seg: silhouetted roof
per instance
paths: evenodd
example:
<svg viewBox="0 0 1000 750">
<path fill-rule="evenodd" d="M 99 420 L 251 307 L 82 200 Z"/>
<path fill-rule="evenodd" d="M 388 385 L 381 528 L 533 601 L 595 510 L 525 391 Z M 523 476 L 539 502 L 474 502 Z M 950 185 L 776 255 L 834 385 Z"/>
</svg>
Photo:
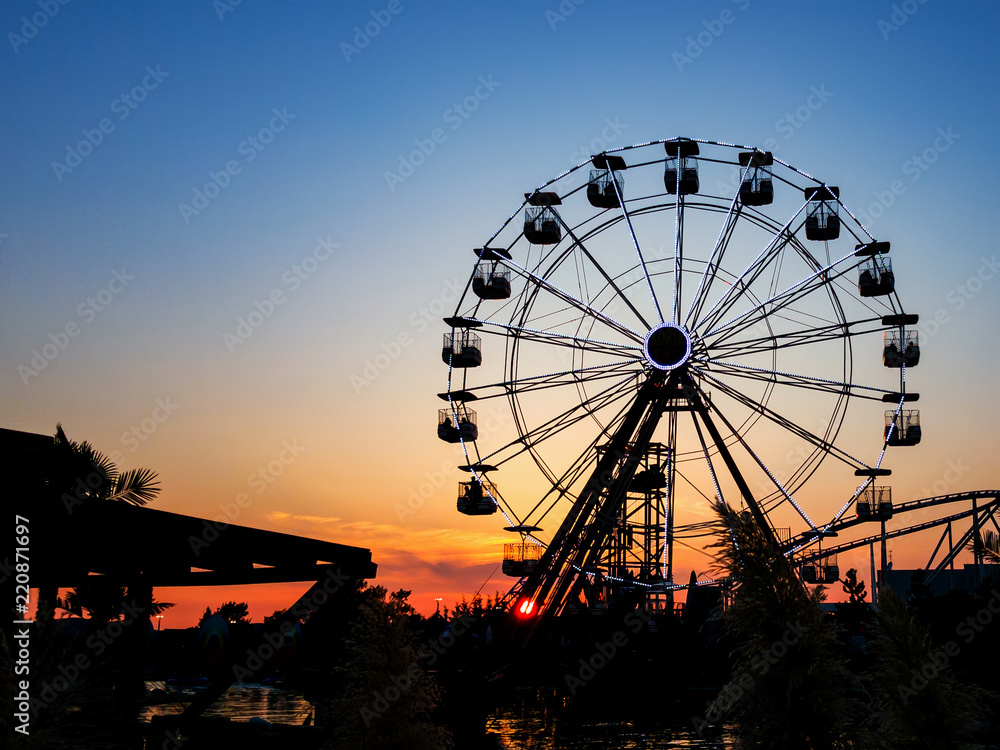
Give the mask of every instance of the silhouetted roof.
<svg viewBox="0 0 1000 750">
<path fill-rule="evenodd" d="M 232 520 L 243 510 L 233 501 L 212 504 L 213 518 L 207 519 L 116 502 L 78 501 L 50 483 L 56 458 L 53 437 L 0 429 L 0 454 L 13 512 L 28 518 L 32 586 L 51 585 L 64 588 L 80 585 L 89 574 L 106 575 L 123 583 L 140 573 L 151 586 L 226 585 L 319 580 L 330 570 L 358 578 L 375 578 L 377 568 L 368 549 L 236 525 L 228 525 L 220 505 L 225 505 Z"/>
</svg>

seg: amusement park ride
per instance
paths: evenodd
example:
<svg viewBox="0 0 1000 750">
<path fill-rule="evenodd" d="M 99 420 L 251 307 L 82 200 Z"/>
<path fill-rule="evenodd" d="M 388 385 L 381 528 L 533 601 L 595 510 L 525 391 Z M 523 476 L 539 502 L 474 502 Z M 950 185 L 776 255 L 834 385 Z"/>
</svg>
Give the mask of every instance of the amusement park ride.
<svg viewBox="0 0 1000 750">
<path fill-rule="evenodd" d="M 699 540 L 711 534 L 718 502 L 744 509 L 793 561 L 806 584 L 838 580 L 837 552 L 880 545 L 884 571 L 887 539 L 945 526 L 929 566 L 948 537 L 949 549 L 937 568 L 951 564 L 985 523 L 995 525 L 1000 492 L 964 493 L 892 505 L 886 450 L 918 445 L 922 439 L 916 392 L 907 390 L 907 373 L 921 361 L 915 314 L 906 312 L 897 293 L 889 242 L 876 240 L 840 200 L 841 191 L 759 149 L 678 137 L 602 152 L 526 194 L 521 205 L 479 249 L 466 289 L 447 325 L 442 354 L 449 373 L 438 418 L 438 437 L 462 447 L 468 479 L 459 485 L 458 511 L 471 516 L 501 515 L 515 540 L 504 548 L 503 572 L 518 579 L 507 598 L 513 613 L 533 622 L 581 609 L 600 610 L 616 595 L 651 608 L 672 608 L 674 591 L 689 585 L 675 580 L 675 546 L 700 550 Z M 506 401 L 511 417 L 487 435 L 479 433 L 474 403 Z M 887 529 L 886 521 L 920 511 L 920 523 Z M 880 533 L 854 538 L 849 531 L 875 527 Z"/>
</svg>

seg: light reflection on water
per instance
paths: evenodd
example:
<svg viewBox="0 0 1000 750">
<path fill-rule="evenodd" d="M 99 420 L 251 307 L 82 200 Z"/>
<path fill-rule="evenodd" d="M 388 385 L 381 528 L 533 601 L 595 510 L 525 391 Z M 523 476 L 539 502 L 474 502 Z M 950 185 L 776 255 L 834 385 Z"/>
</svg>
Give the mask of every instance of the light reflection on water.
<svg viewBox="0 0 1000 750">
<path fill-rule="evenodd" d="M 679 721 L 668 724 L 652 725 L 630 722 L 568 721 L 563 713 L 552 701 L 537 693 L 521 694 L 520 700 L 500 708 L 489 719 L 487 730 L 500 736 L 507 750 L 651 750 L 659 748 L 691 748 L 699 750 L 727 750 L 729 743 L 718 736 L 700 738 L 689 722 Z M 230 688 L 204 715 L 208 717 L 227 717 L 234 721 L 245 722 L 254 717 L 261 717 L 272 723 L 301 724 L 313 713 L 313 707 L 299 692 L 257 684 L 246 683 Z M 188 688 L 167 691 L 176 701 L 147 706 L 140 715 L 140 720 L 149 721 L 151 716 L 178 714 L 192 701 L 199 691 Z M 147 689 L 164 688 L 163 683 L 147 682 Z"/>
<path fill-rule="evenodd" d="M 569 720 L 563 711 L 536 692 L 523 695 L 518 703 L 500 707 L 489 720 L 487 729 L 501 737 L 507 750 L 619 750 L 666 748 L 696 748 L 700 750 L 727 750 L 730 746 L 728 739 L 718 735 L 699 737 L 692 724 L 684 720 L 654 724 L 625 721 Z"/>
<path fill-rule="evenodd" d="M 312 713 L 313 707 L 299 692 L 251 683 L 245 683 L 231 688 L 203 714 L 207 717 L 227 717 L 234 721 L 247 721 L 254 717 L 261 717 L 272 723 L 289 724 L 301 724 Z M 140 715 L 140 720 L 147 721 L 153 716 L 180 714 L 201 690 L 195 689 L 168 689 L 167 693 L 176 701 L 146 706 Z M 163 683 L 146 682 L 147 690 L 164 687 Z"/>
</svg>

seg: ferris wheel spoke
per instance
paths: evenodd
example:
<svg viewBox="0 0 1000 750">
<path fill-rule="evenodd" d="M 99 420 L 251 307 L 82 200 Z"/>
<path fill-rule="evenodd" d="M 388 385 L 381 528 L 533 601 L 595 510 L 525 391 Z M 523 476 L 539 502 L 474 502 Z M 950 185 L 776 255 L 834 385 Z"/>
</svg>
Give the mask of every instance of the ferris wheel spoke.
<svg viewBox="0 0 1000 750">
<path fill-rule="evenodd" d="M 597 270 L 604 279 L 606 283 L 627 306 L 645 328 L 652 328 L 645 318 L 628 297 L 587 248 L 581 239 L 576 235 L 571 227 L 559 216 L 560 221 L 574 243 Z M 619 199 L 623 207 L 625 205 L 619 190 Z M 631 223 L 628 224 L 631 232 Z M 632 241 L 635 241 L 634 232 Z M 650 279 L 647 273 L 647 282 Z M 626 212 L 626 220 L 629 217 Z M 660 309 L 657 304 L 657 312 Z M 640 263 L 642 257 L 640 252 Z M 638 246 L 636 242 L 636 250 Z M 650 284 L 650 292 L 652 288 Z"/>
<path fill-rule="evenodd" d="M 871 469 L 866 463 L 843 450 L 824 438 L 817 435 L 753 398 L 730 386 L 703 369 L 694 368 L 697 373 L 731 398 L 747 407 L 752 411 L 759 413 L 775 424 L 841 461 L 854 469 Z"/>
<path fill-rule="evenodd" d="M 690 324 L 692 318 L 700 314 L 718 272 L 741 213 L 737 192 L 734 196 L 709 259 L 701 276 L 685 318 L 685 325 Z"/>
<path fill-rule="evenodd" d="M 698 360 L 704 369 L 711 371 L 721 366 L 728 375 L 795 387 L 840 394 L 847 392 L 853 396 L 882 402 L 881 395 L 876 396 L 863 393 L 858 393 L 854 391 L 867 391 L 875 394 L 889 394 L 895 391 L 852 383 L 755 367 L 713 359 L 709 361 Z"/>
<path fill-rule="evenodd" d="M 485 326 L 482 330 L 486 332 L 498 334 L 502 336 L 513 334 L 523 341 L 531 341 L 577 349 L 581 349 L 585 347 L 588 352 L 611 355 L 620 357 L 632 355 L 641 358 L 642 350 L 641 346 L 633 346 L 606 341 L 596 340 L 583 337 L 484 319 L 474 318 L 466 318 L 464 319 Z"/>
<path fill-rule="evenodd" d="M 580 420 L 593 415 L 622 398 L 635 397 L 635 391 L 622 387 L 634 378 L 630 373 L 626 378 L 618 380 L 599 392 L 567 409 L 535 428 L 522 432 L 519 437 L 483 456 L 481 461 L 487 461 L 496 456 L 502 456 L 496 463 L 498 467 L 526 451 L 532 450 L 540 444 L 579 422 Z M 517 445 L 517 449 L 512 453 L 508 452 Z"/>
<path fill-rule="evenodd" d="M 629 378 L 636 378 L 641 370 L 635 368 L 635 360 L 626 360 L 544 374 L 514 378 L 494 383 L 468 387 L 463 390 L 481 400 L 508 396 L 513 390 L 522 393 L 570 385 L 578 385 L 585 380 L 589 382 L 609 378 L 618 377 L 622 372 L 626 372 Z"/>
<path fill-rule="evenodd" d="M 778 230 L 773 238 L 730 286 L 712 308 L 693 325 L 695 329 L 713 326 L 735 303 L 743 292 L 749 289 L 749 284 L 758 277 L 793 238 L 789 230 L 796 218 L 806 207 L 808 203 L 803 203 L 796 213 Z M 751 278 L 747 281 L 748 273 Z"/>
<path fill-rule="evenodd" d="M 509 267 L 533 282 L 541 289 L 545 290 L 613 329 L 640 343 L 644 340 L 644 336 L 599 311 L 586 302 L 559 288 L 535 273 L 511 260 L 502 257 L 498 262 Z"/>
<path fill-rule="evenodd" d="M 694 412 L 692 412 L 692 419 L 699 441 L 707 467 L 710 473 L 717 497 L 719 502 L 725 504 L 725 499 L 719 483 L 717 475 L 700 425 Z"/>
<path fill-rule="evenodd" d="M 553 482 L 553 486 L 533 508 L 527 515 L 534 525 L 539 525 L 555 508 L 560 500 L 567 499 L 575 503 L 575 499 L 569 493 L 569 488 L 573 487 L 597 461 L 597 448 L 604 434 L 598 434 L 585 448 L 565 473 Z M 613 430 L 621 423 L 633 402 L 626 402 L 608 422 L 608 429 Z M 546 509 L 538 517 L 533 514 L 547 505 Z"/>
<path fill-rule="evenodd" d="M 709 407 L 719 418 L 723 423 L 736 437 L 741 446 L 765 474 L 783 496 L 794 508 L 811 529 L 816 530 L 815 525 L 789 492 L 753 450 L 743 435 L 736 429 L 717 405 L 710 402 Z"/>
<path fill-rule="evenodd" d="M 622 213 L 627 225 L 634 249 L 638 257 L 639 264 L 642 268 L 650 295 L 657 313 L 660 323 L 664 321 L 663 315 L 649 275 L 648 269 L 645 261 L 635 233 L 631 215 L 630 214 L 618 183 L 617 179 L 612 179 L 611 182 L 614 186 L 615 190 Z M 647 328 L 651 327 L 643 319 L 642 321 Z"/>
<path fill-rule="evenodd" d="M 841 276 L 856 266 L 850 266 L 839 271 L 836 276 L 830 276 L 829 272 L 838 265 L 856 256 L 852 252 L 832 263 L 818 269 L 813 273 L 782 291 L 763 301 L 758 303 L 751 308 L 721 325 L 717 325 L 702 336 L 706 339 L 715 334 L 726 331 L 732 331 L 731 327 L 746 322 L 750 316 L 757 314 L 761 317 L 771 314 L 793 303 L 797 300 L 829 283 L 834 278 Z M 756 319 L 752 319 L 749 324 L 738 327 L 737 331 L 747 327 L 752 327 Z M 768 308 L 769 304 L 774 307 Z"/>
<path fill-rule="evenodd" d="M 682 169 L 678 168 L 677 173 L 678 180 L 675 217 L 674 250 L 674 267 L 671 320 L 676 324 L 680 325 L 680 313 L 682 288 L 683 249 L 684 199 L 679 184 Z"/>
<path fill-rule="evenodd" d="M 831 323 L 827 325 L 739 340 L 727 340 L 720 342 L 712 342 L 711 347 L 713 353 L 728 357 L 750 356 L 766 352 L 770 353 L 774 348 L 787 348 L 810 345 L 835 340 L 839 341 L 847 337 L 858 337 L 887 330 L 880 317 L 842 323 Z M 852 330 L 852 327 L 874 324 L 878 326 L 869 328 Z"/>
</svg>

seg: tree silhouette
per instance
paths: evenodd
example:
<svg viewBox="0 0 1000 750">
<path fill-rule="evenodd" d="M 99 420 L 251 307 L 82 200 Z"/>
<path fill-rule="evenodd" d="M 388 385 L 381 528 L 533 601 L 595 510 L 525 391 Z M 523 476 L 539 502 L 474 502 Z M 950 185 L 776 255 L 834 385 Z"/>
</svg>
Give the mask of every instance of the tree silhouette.
<svg viewBox="0 0 1000 750">
<path fill-rule="evenodd" d="M 843 591 L 849 595 L 849 603 L 855 604 L 858 603 L 864 603 L 867 597 L 866 585 L 864 581 L 859 581 L 857 576 L 858 574 L 856 568 L 850 568 L 847 572 L 843 581 Z"/>
<path fill-rule="evenodd" d="M 414 612 L 407 599 L 410 592 L 400 590 L 389 596 L 383 587 L 376 586 L 366 591 L 366 603 L 361 605 L 347 642 L 348 661 L 341 671 L 344 679 L 341 692 L 324 708 L 331 734 L 325 747 L 337 750 L 363 747 L 369 750 L 408 748 L 415 750 L 434 750 L 451 747 L 450 734 L 431 720 L 431 714 L 440 701 L 440 692 L 435 679 L 420 666 L 417 645 L 407 626 Z"/>
<path fill-rule="evenodd" d="M 69 510 L 75 503 L 98 502 L 120 502 L 142 507 L 156 498 L 161 489 L 155 472 L 144 468 L 121 471 L 107 455 L 97 450 L 88 442 L 71 441 L 59 423 L 54 438 L 56 460 L 53 464 L 53 484 Z M 63 601 L 52 602 L 81 617 L 85 610 L 93 620 L 104 623 L 119 619 L 124 613 L 124 605 L 129 595 L 127 588 L 96 580 L 70 590 Z M 149 603 L 149 614 L 156 615 L 174 606 L 170 603 L 157 602 L 154 597 Z"/>
<path fill-rule="evenodd" d="M 874 686 L 879 719 L 879 733 L 880 745 L 898 750 L 925 748 L 936 750 L 955 750 L 966 747 L 978 708 L 985 705 L 987 696 L 980 688 L 958 684 L 949 666 L 960 648 L 954 641 L 940 648 L 932 644 L 927 626 L 920 622 L 916 613 L 907 610 L 906 602 L 893 591 L 888 590 L 880 598 L 878 618 L 878 634 L 872 647 L 876 662 L 868 676 Z"/>
<path fill-rule="evenodd" d="M 706 716 L 706 723 L 734 720 L 738 748 L 772 748 L 776 750 L 827 750 L 849 746 L 858 731 L 856 723 L 862 712 L 861 704 L 848 696 L 858 683 L 842 664 L 834 626 L 819 607 L 825 598 L 822 586 L 809 592 L 798 579 L 789 561 L 747 513 L 739 514 L 720 504 L 715 563 L 733 582 L 733 602 L 721 615 L 724 626 L 736 642 L 734 672 Z"/>
</svg>

